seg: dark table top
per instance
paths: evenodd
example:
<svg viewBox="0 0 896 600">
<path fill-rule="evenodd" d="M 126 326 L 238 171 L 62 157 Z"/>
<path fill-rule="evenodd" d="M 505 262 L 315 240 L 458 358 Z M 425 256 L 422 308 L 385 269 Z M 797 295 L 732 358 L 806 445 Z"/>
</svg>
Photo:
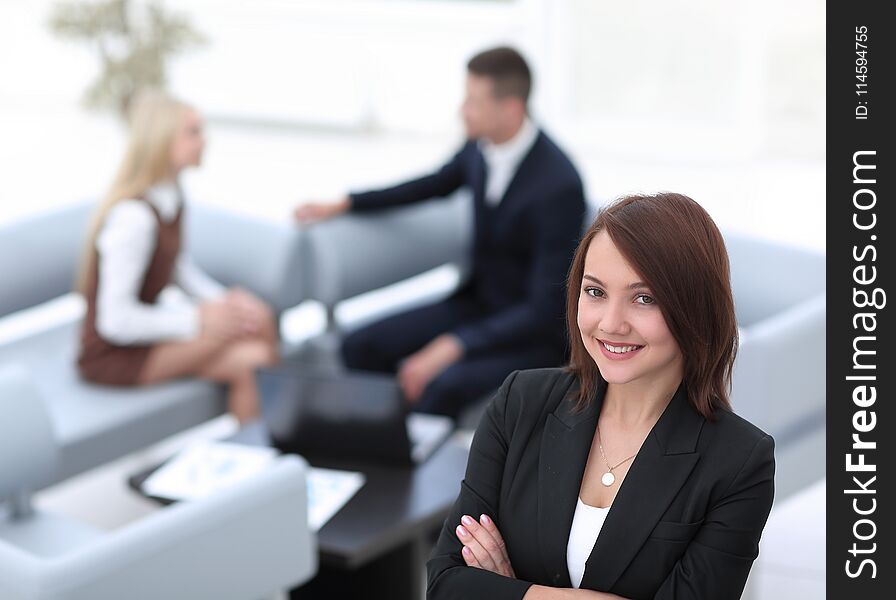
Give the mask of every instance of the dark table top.
<svg viewBox="0 0 896 600">
<path fill-rule="evenodd" d="M 363 472 L 366 477 L 365 483 L 351 499 L 317 532 L 321 563 L 348 569 L 354 569 L 437 528 L 445 519 L 459 492 L 466 465 L 468 450 L 465 443 L 453 435 L 424 462 L 414 467 L 395 467 L 380 465 L 312 462 L 313 466 L 344 469 Z M 248 425 L 227 441 L 250 445 L 270 445 L 264 425 L 259 421 Z M 155 469 L 133 475 L 129 480 L 130 486 L 140 492 L 140 485 Z"/>
</svg>

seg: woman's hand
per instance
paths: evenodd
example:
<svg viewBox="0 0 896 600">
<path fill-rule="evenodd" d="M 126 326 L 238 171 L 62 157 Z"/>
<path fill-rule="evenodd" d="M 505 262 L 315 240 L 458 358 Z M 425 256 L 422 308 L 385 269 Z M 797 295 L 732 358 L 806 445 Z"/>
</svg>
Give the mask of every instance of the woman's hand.
<svg viewBox="0 0 896 600">
<path fill-rule="evenodd" d="M 203 303 L 199 306 L 200 324 L 200 331 L 201 335 L 217 340 L 228 341 L 238 338 L 242 333 L 242 326 L 238 310 L 230 303 L 225 300 L 217 300 Z"/>
<path fill-rule="evenodd" d="M 200 307 L 201 328 L 203 334 L 217 339 L 230 340 L 245 336 L 252 336 L 257 335 L 271 326 L 272 318 L 270 310 L 265 303 L 245 290 L 236 287 L 228 290 L 226 294 L 220 299 L 203 303 Z"/>
<path fill-rule="evenodd" d="M 532 585 L 524 596 L 522 600 L 628 600 L 618 595 L 584 589 L 572 588 L 556 588 L 538 585 Z"/>
<path fill-rule="evenodd" d="M 483 569 L 508 577 L 515 578 L 515 574 L 511 565 L 503 538 L 491 518 L 483 514 L 478 522 L 468 515 L 464 515 L 461 520 L 461 524 L 456 528 L 456 534 L 463 545 L 462 554 L 467 566 Z"/>
<path fill-rule="evenodd" d="M 483 569 L 508 577 L 516 578 L 507 553 L 505 543 L 496 525 L 487 515 L 483 514 L 478 522 L 467 514 L 463 516 L 460 524 L 456 529 L 456 535 L 463 545 L 462 554 L 467 566 Z M 573 588 L 556 588 L 537 585 L 532 585 L 523 600 L 558 600 L 562 599 L 577 600 L 627 600 L 618 595 L 590 590 Z"/>
<path fill-rule="evenodd" d="M 270 310 L 264 302 L 242 288 L 236 287 L 228 289 L 225 299 L 235 310 L 239 320 L 242 333 L 246 335 L 258 335 L 272 319 Z"/>
</svg>

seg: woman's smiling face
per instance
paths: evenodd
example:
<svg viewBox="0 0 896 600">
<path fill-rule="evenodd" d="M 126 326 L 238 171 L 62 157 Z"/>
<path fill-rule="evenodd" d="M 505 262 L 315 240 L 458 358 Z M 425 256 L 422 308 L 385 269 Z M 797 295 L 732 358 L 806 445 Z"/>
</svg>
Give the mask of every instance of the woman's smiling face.
<svg viewBox="0 0 896 600">
<path fill-rule="evenodd" d="M 602 376 L 608 383 L 621 384 L 639 380 L 643 383 L 672 378 L 683 373 L 683 355 L 648 287 L 618 250 L 607 232 L 603 229 L 594 236 L 586 253 L 584 273 L 580 286 L 577 321 L 584 346 L 596 364 Z"/>
</svg>

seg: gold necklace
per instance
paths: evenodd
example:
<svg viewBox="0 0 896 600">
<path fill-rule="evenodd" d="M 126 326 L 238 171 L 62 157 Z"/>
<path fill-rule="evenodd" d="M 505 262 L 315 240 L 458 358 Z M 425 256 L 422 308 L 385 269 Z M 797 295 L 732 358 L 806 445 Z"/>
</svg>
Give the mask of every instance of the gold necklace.
<svg viewBox="0 0 896 600">
<path fill-rule="evenodd" d="M 599 449 L 601 455 L 608 469 L 601 477 L 601 482 L 604 486 L 609 487 L 613 485 L 616 479 L 615 475 L 613 474 L 613 470 L 635 457 L 637 453 L 621 461 L 612 467 L 611 467 L 602 447 L 602 435 L 599 428 L 599 422 L 597 426 Z"/>
</svg>

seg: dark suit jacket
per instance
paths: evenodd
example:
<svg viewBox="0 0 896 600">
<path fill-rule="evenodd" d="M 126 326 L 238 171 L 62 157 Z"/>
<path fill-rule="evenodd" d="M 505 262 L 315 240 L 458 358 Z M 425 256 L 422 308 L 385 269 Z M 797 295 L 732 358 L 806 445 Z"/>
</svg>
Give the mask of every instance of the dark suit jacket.
<svg viewBox="0 0 896 600">
<path fill-rule="evenodd" d="M 758 543 L 773 501 L 774 439 L 728 410 L 715 410 L 716 422 L 710 422 L 692 408 L 683 382 L 642 446 L 623 481 L 588 560 L 581 587 L 631 598 L 723 600 L 739 598 L 758 548 Z M 554 587 L 571 587 L 566 559 L 567 544 L 581 482 L 603 397 L 603 387 L 587 409 L 575 415 L 571 410 L 578 387 L 578 379 L 560 369 L 517 370 L 508 377 L 488 407 L 475 434 L 461 490 L 428 563 L 428 599 L 521 599 L 532 582 Z M 505 540 L 517 580 L 465 566 L 454 530 L 464 513 L 478 518 L 483 513 L 493 517 Z"/>
<path fill-rule="evenodd" d="M 565 277 L 581 233 L 585 204 L 582 182 L 572 163 L 544 132 L 539 132 L 533 146 L 521 162 L 500 203 L 494 209 L 485 203 L 486 164 L 476 141 L 468 141 L 450 161 L 435 173 L 383 190 L 351 194 L 353 211 L 364 211 L 400 205 L 447 195 L 463 186 L 469 186 L 473 193 L 475 222 L 471 278 L 460 294 L 470 294 L 482 304 L 489 316 L 477 322 L 465 324 L 455 331 L 469 352 L 524 343 L 549 343 L 565 349 Z"/>
</svg>

